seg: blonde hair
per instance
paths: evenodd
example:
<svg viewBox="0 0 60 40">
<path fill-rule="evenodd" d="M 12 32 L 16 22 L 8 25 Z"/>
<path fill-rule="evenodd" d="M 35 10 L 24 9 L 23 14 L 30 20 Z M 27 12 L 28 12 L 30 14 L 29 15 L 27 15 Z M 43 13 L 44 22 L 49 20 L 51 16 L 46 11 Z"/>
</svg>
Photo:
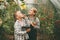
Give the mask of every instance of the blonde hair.
<svg viewBox="0 0 60 40">
<path fill-rule="evenodd" d="M 17 14 L 20 14 L 22 12 L 18 10 L 19 11 L 15 11 L 14 15 L 15 21 L 16 19 Z"/>
<path fill-rule="evenodd" d="M 34 8 L 30 8 L 35 12 L 33 13 L 37 13 L 37 9 L 33 7 Z"/>
<path fill-rule="evenodd" d="M 15 11 L 14 15 L 16 16 L 16 15 L 21 13 L 21 11 Z"/>
</svg>

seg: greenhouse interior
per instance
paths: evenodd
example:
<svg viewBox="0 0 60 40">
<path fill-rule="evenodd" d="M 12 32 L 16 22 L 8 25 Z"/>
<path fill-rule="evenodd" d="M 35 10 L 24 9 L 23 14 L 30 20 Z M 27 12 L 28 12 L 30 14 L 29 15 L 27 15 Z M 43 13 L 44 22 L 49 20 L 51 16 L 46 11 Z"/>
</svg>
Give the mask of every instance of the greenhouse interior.
<svg viewBox="0 0 60 40">
<path fill-rule="evenodd" d="M 28 15 L 28 12 L 30 8 L 35 7 L 38 11 L 37 10 L 37 15 L 35 15 L 39 18 L 40 22 L 40 29 L 37 29 L 37 40 L 60 40 L 60 0 L 0 0 L 0 40 L 14 40 L 14 25 L 15 21 L 14 16 L 15 11 L 19 10 L 23 13 L 27 15 Z"/>
</svg>

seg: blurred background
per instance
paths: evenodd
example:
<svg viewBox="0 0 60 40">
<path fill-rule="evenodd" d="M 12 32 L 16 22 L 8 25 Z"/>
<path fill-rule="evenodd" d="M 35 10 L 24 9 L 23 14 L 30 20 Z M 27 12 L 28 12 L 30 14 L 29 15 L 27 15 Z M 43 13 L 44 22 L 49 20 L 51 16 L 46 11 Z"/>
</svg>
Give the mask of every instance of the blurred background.
<svg viewBox="0 0 60 40">
<path fill-rule="evenodd" d="M 27 15 L 29 9 L 33 7 L 36 7 L 38 10 L 38 12 L 36 16 L 39 18 L 40 22 L 40 30 L 37 30 L 37 40 L 55 40 L 55 39 L 54 35 L 55 36 L 54 32 L 55 26 L 54 28 L 54 24 L 56 20 L 60 20 L 60 8 L 59 3 L 60 5 L 60 0 L 0 0 L 0 40 L 14 40 L 14 35 L 13 37 L 14 33 L 14 21 L 15 23 L 14 17 L 14 13 L 16 10 L 20 10 L 21 11 L 25 14 Z M 57 21 L 57 23 L 58 23 L 58 22 Z M 57 30 L 57 29 L 56 28 L 56 30 Z"/>
</svg>

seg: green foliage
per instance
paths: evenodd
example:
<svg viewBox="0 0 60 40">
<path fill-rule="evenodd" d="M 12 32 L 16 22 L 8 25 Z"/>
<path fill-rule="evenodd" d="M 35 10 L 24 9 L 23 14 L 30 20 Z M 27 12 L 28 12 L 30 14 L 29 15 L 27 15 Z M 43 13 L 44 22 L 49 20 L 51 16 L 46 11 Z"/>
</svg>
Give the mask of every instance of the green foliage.
<svg viewBox="0 0 60 40">
<path fill-rule="evenodd" d="M 14 18 L 13 14 L 14 16 L 14 11 L 18 9 L 18 7 L 13 1 L 12 5 L 10 2 L 11 5 L 6 6 L 6 9 L 2 9 L 0 13 L 1 13 L 0 16 L 1 20 L 2 18 L 3 23 L 3 27 L 5 30 L 7 34 L 13 34 L 14 27 L 13 29 L 14 25 Z"/>
</svg>

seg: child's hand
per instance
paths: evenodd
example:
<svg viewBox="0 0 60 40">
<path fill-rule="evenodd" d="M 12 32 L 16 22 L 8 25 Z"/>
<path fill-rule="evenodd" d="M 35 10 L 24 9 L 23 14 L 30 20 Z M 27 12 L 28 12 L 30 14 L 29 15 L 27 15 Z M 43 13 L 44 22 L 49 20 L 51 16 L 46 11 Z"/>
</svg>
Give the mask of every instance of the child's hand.
<svg viewBox="0 0 60 40">
<path fill-rule="evenodd" d="M 38 23 L 34 22 L 29 23 L 34 27 L 35 25 L 36 27 L 36 24 Z"/>
<path fill-rule="evenodd" d="M 38 23 L 34 22 L 32 23 L 35 25 Z"/>
<path fill-rule="evenodd" d="M 26 30 L 26 32 L 30 32 L 31 29 L 30 28 Z"/>
</svg>

